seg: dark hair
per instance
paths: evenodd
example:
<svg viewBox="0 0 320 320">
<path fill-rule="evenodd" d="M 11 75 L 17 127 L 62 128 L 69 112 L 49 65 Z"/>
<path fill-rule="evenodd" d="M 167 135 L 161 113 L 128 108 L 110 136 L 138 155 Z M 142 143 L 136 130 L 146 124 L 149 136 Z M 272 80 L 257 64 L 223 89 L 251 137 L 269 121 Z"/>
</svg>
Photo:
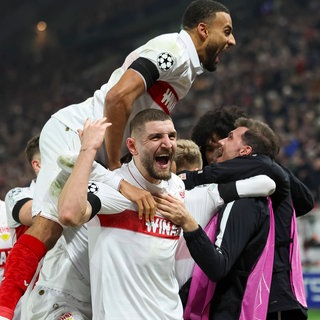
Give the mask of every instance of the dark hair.
<svg viewBox="0 0 320 320">
<path fill-rule="evenodd" d="M 230 14 L 230 12 L 227 7 L 220 3 L 216 1 L 210 0 L 195 0 L 189 4 L 184 13 L 182 19 L 182 29 L 189 30 L 194 28 L 201 22 L 208 22 L 208 20 L 215 16 L 216 12 L 224 12 Z"/>
<path fill-rule="evenodd" d="M 27 143 L 25 150 L 25 154 L 28 161 L 30 163 L 32 162 L 33 158 L 36 154 L 40 154 L 39 145 L 39 135 L 35 135 L 37 136 L 32 137 Z"/>
<path fill-rule="evenodd" d="M 144 127 L 145 123 L 155 121 L 164 121 L 168 120 L 172 121 L 172 118 L 167 114 L 161 110 L 157 109 L 146 109 L 142 111 L 141 111 L 134 116 L 130 123 L 130 136 L 134 130 L 140 132 L 144 129 Z"/>
<path fill-rule="evenodd" d="M 207 140 L 214 134 L 215 134 L 221 139 L 227 136 L 229 132 L 236 128 L 235 127 L 234 123 L 236 119 L 242 117 L 246 117 L 245 113 L 242 109 L 237 106 L 226 106 L 222 107 L 219 107 L 214 110 L 207 111 L 203 116 L 201 116 L 196 125 L 192 128 L 191 138 L 200 148 L 201 153 L 204 166 L 208 164 L 205 156 Z"/>
<path fill-rule="evenodd" d="M 235 121 L 235 127 L 245 127 L 249 129 L 242 135 L 242 139 L 244 143 L 252 147 L 252 153 L 257 154 L 261 154 L 269 156 L 274 160 L 280 149 L 279 138 L 273 130 L 265 123 L 258 120 L 251 119 L 245 118 L 240 118 Z"/>
</svg>

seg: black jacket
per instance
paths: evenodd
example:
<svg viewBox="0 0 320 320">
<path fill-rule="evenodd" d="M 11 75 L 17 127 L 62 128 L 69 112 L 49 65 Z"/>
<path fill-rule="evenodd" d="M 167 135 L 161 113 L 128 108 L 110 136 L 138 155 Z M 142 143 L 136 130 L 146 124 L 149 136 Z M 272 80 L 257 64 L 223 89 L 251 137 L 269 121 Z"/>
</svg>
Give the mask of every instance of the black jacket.
<svg viewBox="0 0 320 320">
<path fill-rule="evenodd" d="M 310 190 L 301 182 L 288 170 L 283 168 L 273 160 L 266 156 L 258 155 L 252 155 L 250 156 L 238 157 L 234 159 L 204 167 L 201 171 L 185 172 L 185 181 L 186 189 L 191 189 L 196 186 L 209 183 L 222 183 L 250 177 L 255 175 L 264 174 L 268 176 L 276 182 L 276 190 L 271 197 L 274 211 L 276 232 L 275 241 L 275 253 L 272 282 L 270 296 L 268 312 L 272 312 L 297 309 L 297 312 L 302 314 L 301 320 L 305 317 L 306 311 L 298 302 L 293 295 L 290 282 L 290 263 L 289 254 L 290 244 L 292 240 L 290 236 L 292 215 L 294 211 L 293 206 L 295 207 L 296 215 L 300 216 L 305 214 L 313 209 L 314 205 L 313 199 Z M 297 314 L 296 319 L 300 319 Z"/>
</svg>

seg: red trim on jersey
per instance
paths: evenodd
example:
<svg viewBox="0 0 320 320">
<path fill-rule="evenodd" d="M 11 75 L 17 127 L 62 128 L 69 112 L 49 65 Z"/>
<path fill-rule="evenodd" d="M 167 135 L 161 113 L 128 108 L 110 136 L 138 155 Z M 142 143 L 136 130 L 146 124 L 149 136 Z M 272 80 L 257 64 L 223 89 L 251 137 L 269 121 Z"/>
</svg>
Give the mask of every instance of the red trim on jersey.
<svg viewBox="0 0 320 320">
<path fill-rule="evenodd" d="M 170 239 L 175 240 L 179 239 L 180 235 L 180 228 L 174 224 L 169 220 L 159 216 L 155 216 L 154 220 L 154 224 L 146 223 L 145 217 L 141 220 L 140 220 L 136 211 L 130 210 L 126 210 L 120 213 L 114 214 L 98 214 L 101 226 L 105 227 L 109 227 L 123 229 L 158 237 Z"/>
<path fill-rule="evenodd" d="M 37 269 L 39 261 L 43 258 L 47 250 L 44 244 L 36 238 L 28 234 L 23 234 L 13 247 L 11 250 L 6 263 L 3 279 L 0 288 L 0 316 L 4 312 L 9 312 L 10 310 L 13 312 L 21 296 L 23 295 L 32 279 Z"/>
<path fill-rule="evenodd" d="M 175 90 L 168 82 L 160 81 L 156 81 L 148 90 L 148 92 L 153 100 L 158 104 L 165 113 L 170 114 L 170 113 L 176 104 L 179 100 L 179 98 Z"/>
</svg>

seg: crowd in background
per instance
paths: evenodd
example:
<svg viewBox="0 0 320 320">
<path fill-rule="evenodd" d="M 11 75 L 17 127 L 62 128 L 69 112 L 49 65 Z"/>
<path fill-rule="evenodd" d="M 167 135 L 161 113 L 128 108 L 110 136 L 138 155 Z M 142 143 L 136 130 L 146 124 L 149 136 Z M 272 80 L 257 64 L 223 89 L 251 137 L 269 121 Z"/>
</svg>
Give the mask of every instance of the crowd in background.
<svg viewBox="0 0 320 320">
<path fill-rule="evenodd" d="M 279 134 L 283 141 L 283 146 L 278 159 L 287 166 L 313 191 L 316 201 L 320 201 L 320 145 L 318 141 L 320 137 L 320 14 L 320 3 L 316 0 L 296 1 L 282 0 L 245 2 L 247 7 L 235 8 L 227 2 L 232 12 L 234 31 L 237 41 L 237 46 L 221 57 L 223 61 L 214 74 L 206 73 L 199 78 L 188 95 L 175 109 L 173 116 L 180 138 L 190 138 L 190 130 L 202 114 L 216 106 L 227 105 L 237 105 L 243 108 L 249 116 L 264 120 Z M 29 138 L 38 133 L 52 113 L 66 105 L 84 100 L 105 82 L 111 72 L 136 45 L 144 35 L 140 33 L 135 39 L 129 32 L 128 39 L 123 32 L 120 39 L 112 38 L 107 41 L 102 41 L 103 35 L 107 34 L 106 30 L 121 27 L 115 23 L 118 17 L 123 25 L 126 21 L 128 30 L 133 19 L 132 12 L 137 12 L 138 18 L 142 20 L 153 12 L 169 10 L 171 2 L 154 0 L 134 2 L 134 9 L 129 1 L 123 0 L 123 6 L 119 6 L 112 17 L 111 8 L 104 13 L 104 8 L 92 6 L 90 15 L 77 21 L 78 28 L 69 31 L 70 41 L 73 45 L 62 47 L 59 33 L 53 34 L 48 33 L 46 39 L 36 33 L 28 52 L 22 57 L 1 55 L 1 76 L 0 83 L 2 91 L 0 96 L 2 124 L 0 128 L 0 199 L 11 187 L 28 184 L 33 174 L 24 156 L 24 146 Z M 178 14 L 174 21 L 162 27 L 157 24 L 157 29 L 152 30 L 152 18 L 147 33 L 163 33 L 163 29 L 173 32 L 178 31 L 180 20 Z M 91 32 L 95 40 L 89 41 Z M 86 36 L 77 42 L 81 34 Z M 148 2 L 148 10 L 138 10 L 146 7 Z M 100 35 L 96 30 L 104 30 Z M 69 42 L 63 37 L 64 44 Z"/>
</svg>

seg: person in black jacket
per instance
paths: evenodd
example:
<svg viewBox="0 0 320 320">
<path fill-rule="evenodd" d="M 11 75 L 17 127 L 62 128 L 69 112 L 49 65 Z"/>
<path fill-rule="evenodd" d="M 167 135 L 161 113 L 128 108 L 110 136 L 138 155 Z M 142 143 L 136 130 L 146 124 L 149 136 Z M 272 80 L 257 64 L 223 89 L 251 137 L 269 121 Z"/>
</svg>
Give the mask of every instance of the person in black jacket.
<svg viewBox="0 0 320 320">
<path fill-rule="evenodd" d="M 242 302 L 247 293 L 247 284 L 251 273 L 266 247 L 267 253 L 273 260 L 274 248 L 267 246 L 271 217 L 269 213 L 269 204 L 267 198 L 247 198 L 230 202 L 225 205 L 218 211 L 216 235 L 207 228 L 205 232 L 188 212 L 185 206 L 167 196 L 158 200 L 158 211 L 183 228 L 185 239 L 192 257 L 210 280 L 216 282 L 215 292 L 209 290 L 204 294 L 201 289 L 202 285 L 193 282 L 202 282 L 203 276 L 193 273 L 195 281 L 191 282 L 191 289 L 185 310 L 184 319 L 193 319 L 195 314 L 203 316 L 210 314 L 210 319 L 225 320 L 239 319 L 242 308 Z M 253 123 L 248 139 L 242 137 L 248 128 L 240 127 L 233 131 L 224 141 L 223 152 L 220 157 L 222 161 L 228 160 L 236 156 L 260 153 L 273 157 L 278 149 L 277 140 L 271 129 L 266 125 L 257 121 Z M 264 310 L 257 313 L 255 308 L 243 311 L 249 319 L 265 318 L 268 304 L 268 294 L 262 302 Z M 212 296 L 210 308 L 206 308 L 206 304 L 202 305 L 203 301 L 208 294 Z M 258 283 L 264 278 L 264 268 L 259 268 Z M 268 278 L 270 285 L 272 272 L 270 269 Z M 258 291 L 259 285 L 256 285 L 254 291 Z M 195 286 L 197 294 L 192 290 Z M 269 139 L 264 138 L 267 134 Z M 273 143 L 269 143 L 272 139 Z"/>
<path fill-rule="evenodd" d="M 291 285 L 292 271 L 291 254 L 291 245 L 293 242 L 293 236 L 291 232 L 294 211 L 297 217 L 306 214 L 313 208 L 314 204 L 310 190 L 287 169 L 280 166 L 274 160 L 276 154 L 272 157 L 266 155 L 260 154 L 253 156 L 242 156 L 226 162 L 213 164 L 206 166 L 201 170 L 197 172 L 184 172 L 186 189 L 190 189 L 196 186 L 208 183 L 226 181 L 237 178 L 243 178 L 258 174 L 266 174 L 274 180 L 277 186 L 276 191 L 272 196 L 273 209 L 275 213 L 276 235 L 276 250 L 273 270 L 273 274 L 267 320 L 278 319 L 277 317 L 283 317 L 280 319 L 306 319 L 307 315 L 306 303 L 300 304 Z M 235 125 L 239 126 L 243 120 L 238 121 Z"/>
</svg>

